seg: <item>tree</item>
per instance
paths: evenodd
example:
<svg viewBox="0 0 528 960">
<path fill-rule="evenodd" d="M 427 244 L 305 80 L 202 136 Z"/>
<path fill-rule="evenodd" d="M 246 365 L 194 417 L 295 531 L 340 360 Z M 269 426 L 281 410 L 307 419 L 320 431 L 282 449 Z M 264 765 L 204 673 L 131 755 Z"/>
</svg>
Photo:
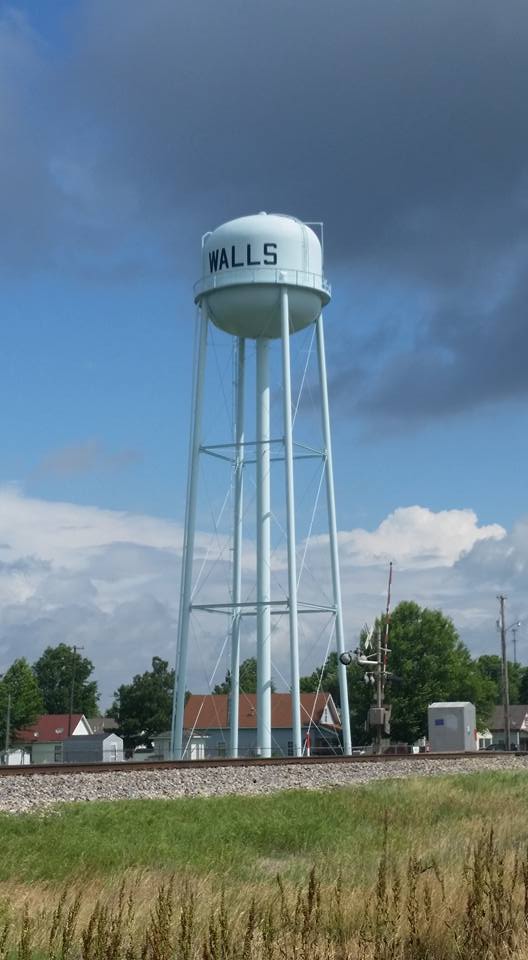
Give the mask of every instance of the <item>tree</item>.
<svg viewBox="0 0 528 960">
<path fill-rule="evenodd" d="M 396 741 L 412 742 L 427 734 L 427 707 L 432 702 L 444 700 L 469 700 L 476 705 L 478 723 L 487 721 L 495 701 L 496 689 L 494 682 L 482 674 L 465 646 L 460 640 L 451 620 L 438 611 L 421 608 L 416 603 L 404 602 L 396 607 L 391 618 L 389 668 L 396 678 L 387 684 L 386 701 L 392 705 L 391 738 Z M 347 669 L 349 700 L 352 736 L 355 741 L 365 742 L 368 710 L 373 701 L 373 688 L 364 683 L 365 669 L 353 661 Z M 336 702 L 340 703 L 337 669 L 337 656 L 335 652 L 327 659 L 320 688 L 331 692 Z M 315 690 L 319 681 L 320 670 L 309 676 L 301 679 L 301 690 Z M 375 628 L 384 630 L 385 620 L 384 614 L 376 622 Z"/>
<path fill-rule="evenodd" d="M 257 662 L 256 658 L 248 658 L 241 663 L 239 670 L 239 675 L 240 691 L 244 693 L 256 693 L 257 689 Z M 231 674 L 228 669 L 225 679 L 222 683 L 215 686 L 213 692 L 215 694 L 228 694 L 231 690 Z M 275 692 L 275 686 L 272 680 L 271 685 L 271 691 Z"/>
<path fill-rule="evenodd" d="M 495 694 L 494 703 L 498 705 L 503 702 L 502 679 L 502 658 L 498 655 L 482 655 L 476 661 L 477 668 L 482 676 L 492 682 L 495 688 Z M 524 680 L 526 673 L 526 669 L 519 664 L 508 661 L 509 697 L 510 703 L 515 704 L 526 702 L 521 698 L 521 692 L 526 685 Z"/>
<path fill-rule="evenodd" d="M 369 707 L 372 702 L 372 688 L 365 684 L 365 670 L 355 660 L 347 668 L 347 682 L 350 713 L 351 733 L 353 742 L 363 744 L 368 742 L 368 734 L 366 730 L 366 720 Z M 321 674 L 321 667 L 308 676 L 302 677 L 300 681 L 301 692 L 315 692 L 319 689 L 331 694 L 337 706 L 341 706 L 340 690 L 338 676 L 338 660 L 336 652 L 332 652 L 328 657 Z"/>
<path fill-rule="evenodd" d="M 517 702 L 523 704 L 528 704 L 528 667 L 523 667 L 521 679 L 519 685 L 518 698 L 519 698 Z"/>
<path fill-rule="evenodd" d="M 21 658 L 14 661 L 4 675 L 0 683 L 0 734 L 2 749 L 5 742 L 6 724 L 8 709 L 8 701 L 10 696 L 10 724 L 9 737 L 11 741 L 14 731 L 22 727 L 32 724 L 43 711 L 43 700 L 34 673 L 25 658 Z"/>
<path fill-rule="evenodd" d="M 94 670 L 93 662 L 83 656 L 73 647 L 63 643 L 53 647 L 48 647 L 32 667 L 43 698 L 45 712 L 49 714 L 68 714 L 72 703 L 72 713 L 81 713 L 89 717 L 97 714 L 99 697 L 96 680 L 89 680 Z"/>
<path fill-rule="evenodd" d="M 152 660 L 152 669 L 134 677 L 130 684 L 121 685 L 114 695 L 115 699 L 108 714 L 118 721 L 120 735 L 124 737 L 125 747 L 134 747 L 140 744 L 149 744 L 155 735 L 171 728 L 173 690 L 175 681 L 175 671 L 169 668 L 168 662 L 155 656 Z"/>
<path fill-rule="evenodd" d="M 419 607 L 416 603 L 404 602 L 398 605 L 392 614 L 390 630 L 390 668 L 400 680 L 391 684 L 390 699 L 392 706 L 391 728 L 393 739 L 411 742 L 427 734 L 427 707 L 432 702 L 453 700 L 470 701 L 476 705 L 478 723 L 488 721 L 495 699 L 495 684 L 479 671 L 468 650 L 460 639 L 452 621 L 439 611 Z"/>
</svg>

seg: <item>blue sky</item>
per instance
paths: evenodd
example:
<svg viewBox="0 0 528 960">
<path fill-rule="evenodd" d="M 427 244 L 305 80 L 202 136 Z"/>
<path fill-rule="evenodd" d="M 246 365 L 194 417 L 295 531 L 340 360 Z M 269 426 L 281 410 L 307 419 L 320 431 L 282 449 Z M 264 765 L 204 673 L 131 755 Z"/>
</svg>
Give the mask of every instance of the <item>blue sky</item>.
<svg viewBox="0 0 528 960">
<path fill-rule="evenodd" d="M 526 414 L 528 130 L 524 103 L 527 8 L 512 1 L 506 18 L 495 2 L 364 3 L 337 0 L 330 6 L 309 0 L 259 4 L 123 0 L 0 2 L 0 120 L 4 149 L 0 160 L 2 313 L 0 484 L 5 496 L 4 524 L 3 657 L 38 654 L 43 643 L 85 635 L 107 698 L 124 673 L 146 668 L 154 653 L 172 658 L 178 595 L 178 540 L 184 507 L 194 312 L 191 289 L 199 274 L 201 234 L 226 219 L 263 208 L 325 221 L 326 271 L 335 293 L 326 318 L 339 520 L 344 542 L 363 543 L 393 514 L 400 518 L 380 553 L 356 550 L 344 576 L 351 633 L 379 608 L 389 553 L 396 560 L 396 597 L 445 607 L 474 651 L 493 648 L 496 591 L 508 592 L 512 618 L 526 613 Z M 103 575 L 55 537 L 19 536 L 8 516 L 60 518 L 59 502 L 77 509 L 75 523 L 94 530 L 89 549 L 117 555 L 111 535 L 118 515 L 131 516 L 131 530 L 118 533 L 133 555 Z M 229 346 L 216 339 L 225 385 L 229 378 Z M 209 432 L 219 428 L 212 369 Z M 473 511 L 475 519 L 461 541 L 453 530 L 468 517 L 456 511 Z M 298 430 L 311 435 L 314 415 L 306 404 Z M 437 551 L 441 561 L 418 572 L 418 557 Z M 213 628 L 207 635 L 212 659 L 218 639 Z M 130 561 L 136 578 L 132 591 L 125 571 Z M 146 620 L 128 605 L 146 603 Z M 139 625 L 131 648 L 130 621 Z M 113 644 L 113 667 L 103 654 Z M 162 575 L 156 564 L 170 557 Z"/>
</svg>

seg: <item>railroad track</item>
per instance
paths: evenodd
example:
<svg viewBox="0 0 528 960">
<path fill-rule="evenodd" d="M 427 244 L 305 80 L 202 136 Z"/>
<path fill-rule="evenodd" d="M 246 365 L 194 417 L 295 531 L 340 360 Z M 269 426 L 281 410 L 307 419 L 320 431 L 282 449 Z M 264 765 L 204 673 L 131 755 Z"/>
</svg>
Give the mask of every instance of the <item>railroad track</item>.
<svg viewBox="0 0 528 960">
<path fill-rule="evenodd" d="M 524 753 L 501 751 L 477 751 L 475 752 L 454 752 L 405 754 L 345 756 L 258 758 L 242 758 L 238 759 L 222 758 L 211 760 L 155 761 L 130 761 L 107 763 L 65 763 L 18 766 L 0 766 L 0 777 L 11 776 L 24 776 L 90 773 L 101 773 L 188 769 L 195 770 L 225 767 L 252 767 L 271 766 L 275 767 L 297 765 L 301 766 L 335 764 L 387 763 L 404 760 L 419 764 L 424 762 L 451 759 L 477 759 L 510 756 L 524 758 Z"/>
</svg>

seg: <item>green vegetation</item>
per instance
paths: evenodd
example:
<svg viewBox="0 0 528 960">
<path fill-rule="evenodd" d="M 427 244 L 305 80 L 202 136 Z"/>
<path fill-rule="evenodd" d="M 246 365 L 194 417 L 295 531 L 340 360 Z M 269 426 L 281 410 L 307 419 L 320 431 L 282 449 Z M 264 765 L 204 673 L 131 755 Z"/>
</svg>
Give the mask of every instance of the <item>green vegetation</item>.
<svg viewBox="0 0 528 960">
<path fill-rule="evenodd" d="M 244 660 L 241 664 L 239 670 L 239 678 L 240 692 L 251 694 L 256 693 L 257 687 L 257 662 L 256 658 L 252 657 Z M 228 669 L 225 679 L 222 683 L 216 685 L 213 690 L 213 694 L 228 694 L 231 690 L 231 673 Z M 275 692 L 276 689 L 272 679 L 271 686 L 271 691 Z"/>
<path fill-rule="evenodd" d="M 13 662 L 0 681 L 0 741 L 3 747 L 5 742 L 6 726 L 8 714 L 9 714 L 9 739 L 11 739 L 14 731 L 21 727 L 34 722 L 43 709 L 43 700 L 34 673 L 25 658 L 19 658 Z"/>
<path fill-rule="evenodd" d="M 121 685 L 115 693 L 115 699 L 109 713 L 119 724 L 119 733 L 124 738 L 125 747 L 133 747 L 150 741 L 153 736 L 170 728 L 172 711 L 172 698 L 175 679 L 175 671 L 169 668 L 168 662 L 158 657 L 153 657 L 151 670 L 135 676 L 130 684 Z"/>
<path fill-rule="evenodd" d="M 525 812 L 528 775 L 523 773 L 484 773 L 449 777 L 385 781 L 352 788 L 320 792 L 289 791 L 262 797 L 195 798 L 161 801 L 136 800 L 65 805 L 42 815 L 3 815 L 0 819 L 0 881 L 66 881 L 86 872 L 91 878 L 113 876 L 131 868 L 205 876 L 220 875 L 225 883 L 267 882 L 277 871 L 294 879 L 305 877 L 313 865 L 324 880 L 340 871 L 348 883 L 369 884 L 373 879 L 381 849 L 384 819 L 388 815 L 392 849 L 396 858 L 406 858 L 409 850 L 433 856 L 446 865 L 461 861 L 465 841 L 479 834 L 483 821 L 496 824 L 496 835 L 507 847 L 528 840 Z"/>
<path fill-rule="evenodd" d="M 495 692 L 495 704 L 502 704 L 502 660 L 500 655 L 480 655 L 476 661 L 477 668 L 483 677 L 491 681 Z M 515 704 L 526 703 L 526 697 L 528 693 L 527 683 L 528 675 L 527 669 L 518 663 L 508 662 L 508 672 L 510 703 Z"/>
<path fill-rule="evenodd" d="M 527 774 L 477 774 L 468 776 L 387 782 L 329 793 L 286 793 L 271 797 L 73 805 L 39 816 L 2 817 L 0 827 L 3 853 L 0 910 L 0 960 L 364 960 L 525 960 L 528 948 L 528 829 L 523 822 Z"/>
<path fill-rule="evenodd" d="M 389 668 L 396 678 L 387 687 L 387 702 L 392 703 L 391 740 L 410 743 L 427 734 L 427 707 L 431 702 L 449 700 L 468 700 L 476 705 L 478 722 L 482 724 L 488 720 L 494 704 L 501 701 L 497 677 L 490 664 L 480 664 L 473 660 L 467 648 L 461 641 L 451 620 L 439 611 L 422 608 L 415 603 L 401 602 L 391 615 L 389 645 L 390 649 Z M 373 696 L 373 688 L 364 685 L 365 669 L 353 661 L 347 670 L 353 741 L 365 743 L 365 721 Z M 329 656 L 325 665 L 301 680 L 301 689 L 307 692 L 318 689 L 322 671 L 321 689 L 331 692 L 336 702 L 340 702 L 337 669 L 337 657 L 334 653 Z M 374 635 L 380 630 L 384 631 L 386 619 L 384 615 L 376 621 Z"/>
<path fill-rule="evenodd" d="M 33 668 L 44 704 L 44 712 L 48 714 L 67 714 L 70 709 L 71 698 L 73 690 L 73 713 L 82 713 L 88 717 L 97 715 L 99 697 L 96 681 L 91 679 L 94 669 L 93 663 L 87 658 L 82 656 L 76 647 L 61 643 L 54 647 L 47 647 L 41 656 L 34 664 Z"/>
</svg>

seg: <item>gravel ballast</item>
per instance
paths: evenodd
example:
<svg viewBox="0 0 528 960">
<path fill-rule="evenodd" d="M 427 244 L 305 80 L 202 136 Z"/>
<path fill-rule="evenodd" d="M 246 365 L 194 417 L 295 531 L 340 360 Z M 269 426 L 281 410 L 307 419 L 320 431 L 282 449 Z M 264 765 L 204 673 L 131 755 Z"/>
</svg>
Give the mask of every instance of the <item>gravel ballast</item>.
<svg viewBox="0 0 528 960">
<path fill-rule="evenodd" d="M 357 785 L 385 779 L 494 771 L 528 771 L 528 758 L 516 756 L 462 757 L 435 760 L 425 756 L 420 758 L 392 760 L 388 762 L 336 763 L 309 765 L 290 764 L 277 766 L 240 766 L 189 769 L 135 770 L 128 772 L 94 772 L 71 774 L 16 776 L 5 775 L 0 778 L 0 812 L 16 813 L 38 811 L 58 803 L 104 800 L 161 799 L 220 796 L 232 794 L 247 795 L 264 795 L 281 790 L 302 789 L 314 790 Z"/>
</svg>

